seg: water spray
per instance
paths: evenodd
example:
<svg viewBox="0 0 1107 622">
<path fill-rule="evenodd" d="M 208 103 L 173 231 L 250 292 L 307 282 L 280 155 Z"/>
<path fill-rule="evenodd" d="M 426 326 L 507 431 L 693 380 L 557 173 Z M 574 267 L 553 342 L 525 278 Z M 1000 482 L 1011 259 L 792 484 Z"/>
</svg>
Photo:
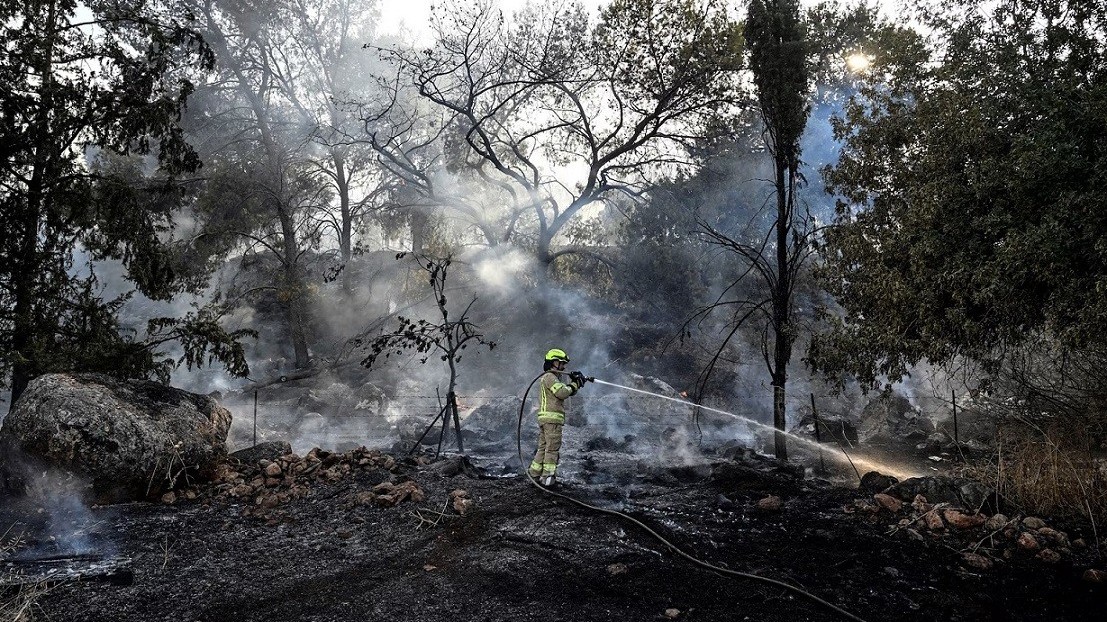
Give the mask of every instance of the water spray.
<svg viewBox="0 0 1107 622">
<path fill-rule="evenodd" d="M 528 395 L 536 382 L 543 376 L 544 372 L 530 382 L 520 402 L 516 439 L 519 459 L 525 476 L 531 484 L 544 493 L 554 496 L 589 510 L 622 518 L 636 525 L 681 557 L 699 566 L 722 575 L 754 581 L 783 589 L 825 608 L 846 619 L 856 622 L 865 622 L 863 619 L 803 589 L 785 582 L 756 574 L 743 572 L 717 566 L 693 556 L 681 549 L 643 522 L 623 512 L 593 505 L 543 486 L 531 476 L 523 458 L 521 442 L 522 424 Z M 692 403 L 608 382 L 585 376 L 580 372 L 573 372 L 581 379 L 656 396 L 696 406 Z M 744 417 L 723 411 L 718 412 L 744 420 Z"/>
<path fill-rule="evenodd" d="M 638 393 L 719 414 L 771 432 L 783 434 L 798 443 L 814 449 L 820 450 L 824 448 L 822 444 L 796 434 L 776 429 L 775 427 L 735 413 L 701 405 L 691 401 L 631 387 L 590 377 L 584 377 L 589 381 L 631 392 Z M 882 471 L 903 479 L 914 476 L 914 473 L 907 473 L 896 467 L 862 458 L 852 458 L 839 444 L 839 449 L 845 458 L 856 471 L 855 461 L 870 470 Z"/>
</svg>

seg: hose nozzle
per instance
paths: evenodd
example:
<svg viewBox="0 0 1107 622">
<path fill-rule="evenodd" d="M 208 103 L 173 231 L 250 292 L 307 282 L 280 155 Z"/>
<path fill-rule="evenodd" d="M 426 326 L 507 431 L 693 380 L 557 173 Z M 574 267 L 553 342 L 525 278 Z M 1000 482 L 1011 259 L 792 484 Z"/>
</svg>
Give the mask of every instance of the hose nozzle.
<svg viewBox="0 0 1107 622">
<path fill-rule="evenodd" d="M 583 386 L 587 382 L 594 382 L 595 378 L 591 376 L 587 376 L 582 372 L 578 370 L 570 372 L 570 379 L 577 383 L 579 386 Z"/>
</svg>

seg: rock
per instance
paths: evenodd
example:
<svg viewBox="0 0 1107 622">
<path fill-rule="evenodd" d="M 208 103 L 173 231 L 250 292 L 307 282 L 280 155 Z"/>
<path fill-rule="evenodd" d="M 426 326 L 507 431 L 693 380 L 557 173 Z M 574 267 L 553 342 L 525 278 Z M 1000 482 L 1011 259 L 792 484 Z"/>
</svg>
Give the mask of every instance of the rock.
<svg viewBox="0 0 1107 622">
<path fill-rule="evenodd" d="M 1092 583 L 1103 583 L 1107 582 L 1107 572 L 1101 570 L 1088 568 L 1084 571 L 1082 578 L 1084 581 Z"/>
<path fill-rule="evenodd" d="M 371 491 L 377 495 L 374 500 L 378 505 L 389 507 L 408 499 L 415 503 L 419 503 L 425 500 L 425 494 L 422 490 L 415 482 L 409 481 L 396 484 L 389 482 L 384 482 L 373 487 Z"/>
<path fill-rule="evenodd" d="M 994 495 L 994 490 L 978 482 L 963 478 L 943 476 L 928 476 L 924 477 L 910 478 L 890 487 L 885 492 L 905 501 L 911 501 L 920 493 L 931 503 L 945 503 L 975 511 L 983 507 Z"/>
<path fill-rule="evenodd" d="M 472 464 L 468 457 L 462 455 L 445 458 L 435 462 L 430 465 L 428 470 L 439 474 L 444 477 L 451 477 L 462 476 L 474 479 L 480 478 L 482 475 L 480 468 Z"/>
<path fill-rule="evenodd" d="M 354 400 L 353 409 L 362 415 L 374 415 L 383 416 L 389 405 L 389 400 L 386 393 L 379 387 L 371 383 L 363 383 L 353 390 L 352 395 L 352 399 Z"/>
<path fill-rule="evenodd" d="M 892 476 L 884 475 L 875 471 L 869 471 L 862 476 L 859 486 L 859 491 L 866 493 L 877 493 L 882 492 L 894 484 L 898 483 L 898 479 Z"/>
<path fill-rule="evenodd" d="M 358 505 L 368 505 L 374 501 L 376 497 L 376 494 L 366 491 L 362 491 L 355 494 L 352 499 L 353 504 Z"/>
<path fill-rule="evenodd" d="M 987 519 L 984 524 L 985 529 L 992 531 L 998 531 L 1004 528 L 1009 521 L 1008 517 L 1006 515 L 997 513 Z"/>
<path fill-rule="evenodd" d="M 857 418 L 848 415 L 822 414 L 818 417 L 819 427 L 818 439 L 825 443 L 839 443 L 845 445 L 856 444 L 859 439 Z M 815 429 L 815 419 L 808 408 L 796 425 L 791 429 L 791 433 L 810 438 L 816 438 Z"/>
<path fill-rule="evenodd" d="M 362 383 L 355 388 L 344 402 L 345 408 L 337 415 L 358 421 L 364 432 L 365 438 L 376 440 L 385 438 L 392 432 L 392 425 L 386 417 L 390 407 L 390 401 L 386 393 L 379 387 L 371 383 Z M 425 426 L 428 422 L 421 424 Z"/>
<path fill-rule="evenodd" d="M 922 519 L 926 528 L 932 531 L 937 531 L 945 529 L 945 525 L 941 517 L 937 511 L 932 511 L 925 514 Z"/>
<path fill-rule="evenodd" d="M 864 500 L 858 500 L 854 506 L 855 510 L 863 513 L 876 515 L 875 514 L 880 513 L 881 507 L 875 503 Z"/>
<path fill-rule="evenodd" d="M 1040 547 L 1040 545 L 1033 535 L 1027 532 L 1023 532 L 1018 537 L 1017 544 L 1020 549 L 1027 551 L 1037 551 Z"/>
<path fill-rule="evenodd" d="M 946 448 L 947 438 L 944 434 L 935 432 L 926 437 L 925 441 L 916 445 L 916 449 L 928 455 L 939 454 Z"/>
<path fill-rule="evenodd" d="M 282 475 L 282 470 L 279 464 L 275 463 L 271 463 L 264 468 L 265 475 L 271 478 L 276 478 Z"/>
<path fill-rule="evenodd" d="M 956 510 L 950 510 L 943 511 L 943 518 L 947 525 L 959 529 L 973 529 L 982 525 L 985 521 L 984 517 L 980 515 L 968 515 Z"/>
<path fill-rule="evenodd" d="M 732 462 L 724 461 L 713 464 L 711 478 L 721 488 L 729 492 L 742 490 L 751 491 L 763 491 L 770 490 L 791 493 L 799 492 L 803 484 L 803 468 L 792 469 L 773 460 L 754 455 L 750 457 L 735 457 L 741 462 Z"/>
<path fill-rule="evenodd" d="M 929 503 L 925 496 L 918 494 L 912 501 L 912 508 L 918 512 L 923 513 L 929 512 L 933 509 L 933 505 Z"/>
<path fill-rule="evenodd" d="M 933 425 L 914 408 L 906 397 L 892 393 L 878 395 L 864 407 L 860 415 L 859 436 L 862 443 L 874 443 L 903 444 L 904 440 L 924 438 L 933 430 Z"/>
<path fill-rule="evenodd" d="M 1042 562 L 1051 564 L 1056 563 L 1061 560 L 1061 555 L 1052 549 L 1048 548 L 1043 548 L 1038 552 L 1037 557 Z"/>
<path fill-rule="evenodd" d="M 1086 548 L 1087 545 L 1084 539 L 1078 538 L 1072 541 L 1072 547 L 1079 550 Z"/>
<path fill-rule="evenodd" d="M 780 497 L 773 495 L 771 495 L 759 500 L 756 505 L 757 509 L 767 512 L 776 512 L 782 510 L 783 503 Z"/>
<path fill-rule="evenodd" d="M 161 502 L 165 504 L 170 505 L 174 504 L 177 500 L 177 495 L 172 491 L 164 493 L 161 497 Z"/>
<path fill-rule="evenodd" d="M 1023 518 L 1022 523 L 1023 527 L 1027 529 L 1036 530 L 1046 527 L 1045 521 L 1037 517 L 1030 516 Z"/>
<path fill-rule="evenodd" d="M 0 427 L 0 470 L 18 485 L 31 471 L 54 467 L 88 478 L 93 501 L 116 502 L 160 497 L 163 493 L 189 481 L 213 479 L 219 461 L 226 457 L 226 441 L 232 415 L 211 398 L 147 381 L 123 381 L 98 374 L 49 374 L 33 379 Z"/>
<path fill-rule="evenodd" d="M 1065 547 L 1069 546 L 1069 540 L 1066 533 L 1047 527 L 1042 527 L 1037 530 L 1037 534 L 1044 539 L 1060 547 Z"/>
<path fill-rule="evenodd" d="M 681 611 L 676 608 L 667 608 L 664 613 L 665 617 L 669 619 L 675 619 L 681 615 Z"/>
<path fill-rule="evenodd" d="M 513 443 L 518 423 L 518 405 L 512 400 L 493 400 L 474 409 L 464 420 L 464 428 L 472 432 L 480 439 L 491 442 L 510 437 Z M 532 429 L 535 424 L 531 419 L 526 419 L 524 429 L 529 437 Z"/>
<path fill-rule="evenodd" d="M 897 513 L 902 509 L 903 503 L 898 499 L 886 494 L 880 493 L 876 493 L 873 498 L 883 508 L 893 513 Z"/>
<path fill-rule="evenodd" d="M 969 567 L 981 570 L 988 570 L 992 568 L 994 564 L 990 558 L 976 553 L 966 552 L 962 554 L 962 561 Z"/>
<path fill-rule="evenodd" d="M 607 566 L 607 573 L 613 576 L 624 574 L 629 570 L 626 565 L 622 563 L 614 563 Z"/>
<path fill-rule="evenodd" d="M 469 497 L 469 493 L 463 489 L 456 489 L 448 494 L 454 510 L 460 515 L 465 515 L 476 503 Z"/>
<path fill-rule="evenodd" d="M 265 442 L 233 452 L 230 456 L 243 464 L 252 465 L 256 464 L 262 460 L 274 461 L 281 457 L 292 453 L 292 446 L 286 441 L 271 441 Z"/>
<path fill-rule="evenodd" d="M 732 511 L 736 509 L 736 504 L 726 496 L 722 494 L 718 494 L 716 498 L 716 508 L 723 511 Z"/>
</svg>

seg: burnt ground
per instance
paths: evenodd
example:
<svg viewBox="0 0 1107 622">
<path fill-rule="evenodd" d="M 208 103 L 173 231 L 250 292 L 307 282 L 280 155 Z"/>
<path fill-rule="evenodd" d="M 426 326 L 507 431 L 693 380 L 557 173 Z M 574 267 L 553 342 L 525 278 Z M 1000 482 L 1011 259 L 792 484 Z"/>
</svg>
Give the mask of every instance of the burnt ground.
<svg viewBox="0 0 1107 622">
<path fill-rule="evenodd" d="M 134 572 L 130 586 L 95 580 L 59 582 L 39 600 L 41 618 L 49 620 L 135 622 L 161 620 L 250 622 L 369 620 L 455 621 L 548 620 L 664 620 L 674 615 L 681 620 L 832 620 L 841 618 L 780 589 L 716 574 L 692 565 L 628 522 L 578 507 L 544 493 L 520 478 L 483 478 L 468 470 L 457 472 L 457 460 L 423 465 L 403 461 L 391 469 L 357 469 L 335 482 L 322 482 L 266 513 L 243 512 L 255 504 L 223 495 L 166 503 L 140 503 L 93 508 L 85 531 L 94 554 Z M 709 475 L 702 469 L 682 469 L 604 484 L 574 483 L 565 494 L 637 516 L 690 553 L 714 564 L 793 583 L 867 620 L 1102 620 L 1107 588 L 1080 579 L 1086 567 L 1104 568 L 1093 545 L 1048 565 L 1029 555 L 1000 556 L 991 570 L 974 570 L 964 564 L 961 552 L 979 538 L 925 533 L 920 540 L 896 524 L 901 517 L 886 511 L 858 511 L 872 495 L 795 475 L 795 471 L 767 461 Z M 381 481 L 416 482 L 426 498 L 390 506 L 357 500 Z M 34 533 L 34 510 L 8 498 L 0 519 L 29 531 L 25 550 L 43 544 Z M 449 494 L 462 487 L 474 502 L 463 516 L 450 507 Z M 767 495 L 778 495 L 784 503 L 779 511 L 760 510 L 757 503 Z"/>
</svg>

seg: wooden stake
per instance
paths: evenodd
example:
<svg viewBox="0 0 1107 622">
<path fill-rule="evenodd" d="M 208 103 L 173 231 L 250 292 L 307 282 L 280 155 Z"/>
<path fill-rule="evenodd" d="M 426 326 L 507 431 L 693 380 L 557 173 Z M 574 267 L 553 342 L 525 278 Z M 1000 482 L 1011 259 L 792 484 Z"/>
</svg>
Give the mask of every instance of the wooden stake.
<svg viewBox="0 0 1107 622">
<path fill-rule="evenodd" d="M 461 432 L 456 394 L 452 392 L 447 395 L 447 402 L 452 412 L 455 433 L 457 438 L 457 442 L 459 453 L 464 454 L 463 441 L 461 434 Z"/>
<path fill-rule="evenodd" d="M 814 393 L 810 393 L 812 411 L 814 420 L 816 442 L 819 444 L 820 472 L 825 472 L 826 470 L 823 451 L 821 444 L 820 424 L 817 412 Z"/>
<path fill-rule="evenodd" d="M 954 428 L 954 436 L 955 444 L 959 447 L 959 439 L 958 422 L 956 400 L 956 396 L 955 391 L 951 389 L 952 407 L 953 420 Z"/>
<path fill-rule="evenodd" d="M 439 418 L 443 416 L 445 412 L 445 407 L 442 407 L 436 416 L 432 420 L 409 452 L 409 455 L 413 454 L 430 431 L 436 424 Z M 440 442 L 439 447 L 441 444 L 441 437 Z"/>
</svg>

